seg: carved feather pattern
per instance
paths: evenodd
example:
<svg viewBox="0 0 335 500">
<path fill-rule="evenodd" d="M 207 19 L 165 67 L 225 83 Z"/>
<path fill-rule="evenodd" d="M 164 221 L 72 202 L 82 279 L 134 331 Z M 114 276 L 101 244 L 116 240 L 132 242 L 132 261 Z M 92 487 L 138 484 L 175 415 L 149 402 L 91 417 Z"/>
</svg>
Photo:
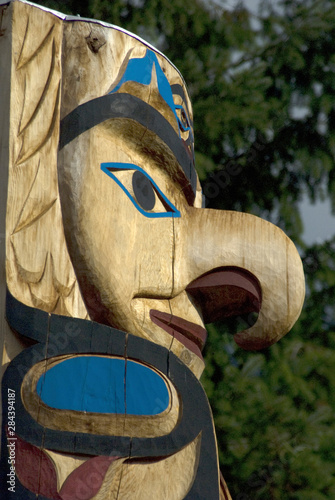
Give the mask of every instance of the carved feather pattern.
<svg viewBox="0 0 335 500">
<path fill-rule="evenodd" d="M 7 229 L 9 236 L 7 244 L 7 280 L 9 288 L 14 295 L 28 305 L 52 312 L 79 317 L 88 317 L 68 253 L 64 235 L 62 216 L 59 199 L 57 172 L 57 152 L 59 136 L 60 87 L 61 71 L 62 21 L 50 13 L 16 1 L 12 7 L 18 11 L 13 18 L 17 35 L 13 41 L 14 66 L 11 109 L 12 116 L 11 123 L 12 150 L 9 180 L 7 220 Z"/>
<path fill-rule="evenodd" d="M 45 46 L 48 42 L 53 41 L 51 36 L 55 27 L 54 25 L 51 25 L 49 30 L 42 40 L 40 37 L 35 37 L 35 41 L 38 46 L 35 47 L 26 43 L 27 37 L 29 30 L 29 26 L 30 18 L 28 17 L 27 19 L 24 39 L 18 59 L 17 64 L 17 70 L 21 69 L 24 66 L 37 56 L 37 55 Z"/>
</svg>

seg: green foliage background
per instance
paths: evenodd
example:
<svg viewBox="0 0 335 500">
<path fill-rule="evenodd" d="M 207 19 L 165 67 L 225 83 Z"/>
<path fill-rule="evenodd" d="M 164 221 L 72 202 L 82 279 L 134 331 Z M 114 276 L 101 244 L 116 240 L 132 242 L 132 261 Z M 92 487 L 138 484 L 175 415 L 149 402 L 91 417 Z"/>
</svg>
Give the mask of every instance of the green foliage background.
<svg viewBox="0 0 335 500">
<path fill-rule="evenodd" d="M 36 2 L 63 12 L 113 23 L 138 34 L 164 52 L 181 71 L 188 85 L 194 107 L 197 166 L 210 207 L 250 212 L 278 224 L 297 243 L 304 262 L 307 286 L 307 297 L 301 318 L 287 337 L 264 352 L 250 353 L 239 350 L 232 340 L 235 324 L 209 325 L 209 339 L 206 351 L 207 368 L 203 379 L 214 413 L 219 444 L 221 468 L 235 500 L 265 499 L 327 500 L 335 497 L 335 237 L 307 248 L 302 238 L 303 228 L 298 204 L 306 192 L 312 202 L 329 198 L 335 210 L 335 0 L 285 0 L 260 2 L 259 15 L 252 15 L 246 4 L 211 0 L 50 0 Z M 329 229 L 329 234 L 335 234 L 334 227 Z"/>
</svg>

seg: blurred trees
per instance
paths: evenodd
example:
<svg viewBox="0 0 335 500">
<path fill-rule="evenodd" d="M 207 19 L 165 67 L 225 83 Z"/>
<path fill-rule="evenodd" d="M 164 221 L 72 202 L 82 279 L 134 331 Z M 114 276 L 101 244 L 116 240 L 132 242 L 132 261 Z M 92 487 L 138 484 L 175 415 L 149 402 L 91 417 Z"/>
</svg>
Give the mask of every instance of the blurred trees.
<svg viewBox="0 0 335 500">
<path fill-rule="evenodd" d="M 335 238 L 307 248 L 302 238 L 303 229 L 299 211 L 299 202 L 306 193 L 312 202 L 329 197 L 335 213 L 335 0 L 262 0 L 258 15 L 252 14 L 241 1 L 232 9 L 232 3 L 218 0 L 43 0 L 36 2 L 64 12 L 113 23 L 136 33 L 164 52 L 179 69 L 187 82 L 194 106 L 197 166 L 209 207 L 247 211 L 263 217 L 280 226 L 299 246 L 305 267 L 307 286 L 307 299 L 301 318 L 291 333 L 278 344 L 261 353 L 246 353 L 237 348 L 231 339 L 234 324 L 209 326 L 210 334 L 206 351 L 207 369 L 203 379 L 215 416 L 222 469 L 235 500 L 271 499 L 318 500 L 335 499 Z"/>
</svg>

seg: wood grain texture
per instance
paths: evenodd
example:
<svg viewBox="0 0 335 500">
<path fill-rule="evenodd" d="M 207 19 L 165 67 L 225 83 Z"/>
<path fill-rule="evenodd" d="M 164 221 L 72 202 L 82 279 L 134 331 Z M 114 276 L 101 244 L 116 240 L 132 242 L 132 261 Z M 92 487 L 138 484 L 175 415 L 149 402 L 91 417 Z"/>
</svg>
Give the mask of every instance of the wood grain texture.
<svg viewBox="0 0 335 500">
<path fill-rule="evenodd" d="M 79 105 L 92 99 L 107 94 L 119 82 L 130 58 L 142 58 L 148 48 L 147 44 L 130 33 L 121 31 L 118 27 L 111 29 L 92 22 L 79 21 L 65 23 L 64 30 L 64 52 L 66 56 L 63 61 L 62 90 L 62 101 L 61 118 L 63 118 Z M 181 80 L 180 74 L 167 58 L 157 53 L 160 64 L 169 81 L 173 84 Z M 94 37 L 101 46 L 97 51 L 91 51 L 90 42 Z M 192 114 L 192 109 L 190 99 L 186 90 L 186 98 L 188 107 Z"/>
<path fill-rule="evenodd" d="M 115 500 L 119 498 L 139 500 L 146 500 L 149 498 L 156 498 L 174 500 L 184 499 L 191 488 L 197 470 L 199 451 L 201 436 L 198 436 L 195 440 L 182 450 L 174 455 L 164 459 L 159 459 L 150 461 L 132 460 L 116 460 L 110 467 L 100 490 L 92 500 Z M 140 483 L 141 487 L 137 487 Z"/>
<path fill-rule="evenodd" d="M 53 463 L 56 474 L 57 488 L 59 492 L 63 485 L 63 484 L 73 471 L 77 470 L 82 464 L 89 460 L 89 457 L 81 457 L 68 455 L 55 452 L 54 451 L 45 449 L 44 451 L 48 457 L 49 456 Z"/>
<path fill-rule="evenodd" d="M 59 198 L 57 175 L 57 148 L 59 137 L 59 118 L 61 69 L 60 65 L 62 34 L 62 21 L 49 13 L 20 2 L 14 2 L 7 8 L 12 11 L 13 19 L 12 32 L 11 89 L 10 112 L 10 150 L 6 228 L 7 234 L 7 284 L 12 293 L 26 304 L 62 314 L 85 317 L 86 313 L 70 260 L 67 255 Z"/>
</svg>

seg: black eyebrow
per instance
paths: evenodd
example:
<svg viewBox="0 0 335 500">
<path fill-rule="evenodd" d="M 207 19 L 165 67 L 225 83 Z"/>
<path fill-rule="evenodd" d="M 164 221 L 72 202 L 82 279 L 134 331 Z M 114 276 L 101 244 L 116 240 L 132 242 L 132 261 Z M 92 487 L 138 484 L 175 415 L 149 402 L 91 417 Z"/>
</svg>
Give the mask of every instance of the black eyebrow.
<svg viewBox="0 0 335 500">
<path fill-rule="evenodd" d="M 179 137 L 168 121 L 154 108 L 134 95 L 123 93 L 108 94 L 81 104 L 61 120 L 60 127 L 60 133 L 59 150 L 60 150 L 82 133 L 107 120 L 114 118 L 125 118 L 134 120 L 157 135 L 171 150 L 189 182 L 194 195 L 196 195 L 197 176 L 194 165 Z"/>
</svg>

